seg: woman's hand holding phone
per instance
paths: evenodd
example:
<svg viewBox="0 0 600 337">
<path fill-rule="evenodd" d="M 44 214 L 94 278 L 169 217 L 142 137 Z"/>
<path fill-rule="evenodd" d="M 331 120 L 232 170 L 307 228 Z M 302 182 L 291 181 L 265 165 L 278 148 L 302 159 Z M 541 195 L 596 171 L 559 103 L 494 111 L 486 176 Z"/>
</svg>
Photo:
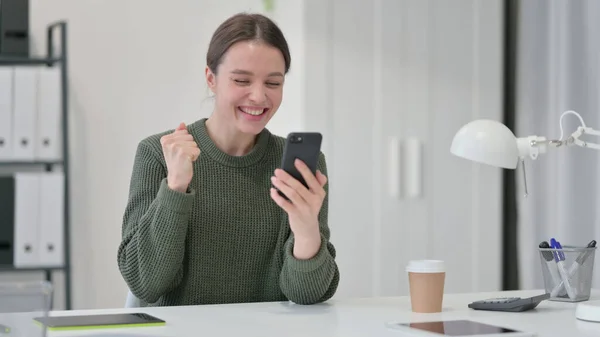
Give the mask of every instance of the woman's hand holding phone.
<svg viewBox="0 0 600 337">
<path fill-rule="evenodd" d="M 300 160 L 296 158 L 294 164 L 308 185 L 308 188 L 296 179 L 282 169 L 276 169 L 275 174 L 271 179 L 274 186 L 270 191 L 272 199 L 288 214 L 291 229 L 294 234 L 295 241 L 294 248 L 294 256 L 299 259 L 308 259 L 314 256 L 318 251 L 321 244 L 321 238 L 318 217 L 320 211 L 326 194 L 324 187 L 327 182 L 327 177 L 317 170 L 314 176 L 308 166 Z M 289 200 L 287 200 L 278 193 L 279 189 Z"/>
</svg>

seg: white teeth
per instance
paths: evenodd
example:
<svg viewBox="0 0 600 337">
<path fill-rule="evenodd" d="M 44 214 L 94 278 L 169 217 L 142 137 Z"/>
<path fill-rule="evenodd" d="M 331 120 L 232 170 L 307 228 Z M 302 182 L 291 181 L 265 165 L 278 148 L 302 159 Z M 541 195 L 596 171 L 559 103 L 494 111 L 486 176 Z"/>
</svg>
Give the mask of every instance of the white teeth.
<svg viewBox="0 0 600 337">
<path fill-rule="evenodd" d="M 246 113 L 252 115 L 256 115 L 254 116 L 261 115 L 264 111 L 264 109 L 260 109 L 256 110 L 252 109 L 243 109 L 241 108 L 239 109 Z"/>
</svg>

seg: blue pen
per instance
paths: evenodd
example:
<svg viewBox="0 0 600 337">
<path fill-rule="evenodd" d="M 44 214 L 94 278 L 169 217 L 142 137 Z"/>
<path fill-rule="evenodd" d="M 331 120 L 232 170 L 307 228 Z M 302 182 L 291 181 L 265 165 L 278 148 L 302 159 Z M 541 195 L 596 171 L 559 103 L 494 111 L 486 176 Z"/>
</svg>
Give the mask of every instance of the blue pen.
<svg viewBox="0 0 600 337">
<path fill-rule="evenodd" d="M 550 247 L 553 249 L 559 249 L 558 244 L 558 242 L 554 239 L 556 238 L 551 238 L 550 243 Z M 554 258 L 557 263 L 560 259 L 559 252 L 556 250 L 554 250 L 553 253 Z"/>
<path fill-rule="evenodd" d="M 555 251 L 542 251 L 542 256 L 544 259 L 552 281 L 554 288 L 551 293 L 551 297 L 556 297 L 559 295 L 565 295 L 563 287 L 564 282 L 562 282 L 561 278 L 558 272 L 557 265 L 555 262 Z M 546 241 L 544 241 L 539 244 L 539 248 L 543 249 L 554 248 Z"/>
<path fill-rule="evenodd" d="M 570 299 L 574 301 L 576 297 L 576 293 L 571 284 L 569 275 L 566 269 L 564 264 L 565 256 L 560 243 L 552 237 L 551 242 L 552 248 L 558 249 L 555 252 L 555 261 L 557 262 L 559 273 L 563 282 L 565 288 Z"/>
</svg>

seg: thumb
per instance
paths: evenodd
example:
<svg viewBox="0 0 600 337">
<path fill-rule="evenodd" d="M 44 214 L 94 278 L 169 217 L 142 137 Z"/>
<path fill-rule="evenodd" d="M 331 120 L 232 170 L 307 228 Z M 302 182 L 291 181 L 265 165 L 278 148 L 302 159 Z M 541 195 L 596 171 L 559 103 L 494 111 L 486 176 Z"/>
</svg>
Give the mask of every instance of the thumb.
<svg viewBox="0 0 600 337">
<path fill-rule="evenodd" d="M 185 123 L 181 122 L 177 128 L 176 127 L 176 131 L 179 131 L 186 130 L 186 126 Z"/>
</svg>

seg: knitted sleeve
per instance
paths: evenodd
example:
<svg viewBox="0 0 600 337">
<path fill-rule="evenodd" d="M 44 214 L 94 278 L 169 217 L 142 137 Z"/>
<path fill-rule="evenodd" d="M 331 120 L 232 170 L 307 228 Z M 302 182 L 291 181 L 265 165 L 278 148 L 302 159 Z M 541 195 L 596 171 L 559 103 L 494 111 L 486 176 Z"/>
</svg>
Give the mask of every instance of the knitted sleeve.
<svg viewBox="0 0 600 337">
<path fill-rule="evenodd" d="M 122 240 L 118 248 L 118 264 L 120 271 L 130 290 L 136 297 L 148 303 L 155 303 L 161 296 L 175 288 L 182 281 L 185 240 L 188 227 L 188 220 L 192 207 L 195 192 L 189 189 L 186 194 L 169 189 L 166 180 L 166 170 L 160 160 L 159 153 L 145 142 L 140 142 L 136 152 L 129 190 L 129 196 L 123 218 L 122 229 Z"/>
<path fill-rule="evenodd" d="M 328 191 L 329 182 L 324 186 L 326 194 L 319 216 L 319 223 L 321 235 L 321 246 L 317 254 L 309 260 L 298 260 L 293 255 L 294 236 L 292 232 L 284 247 L 284 261 L 280 277 L 280 286 L 283 292 L 290 301 L 299 304 L 312 304 L 326 301 L 334 295 L 338 287 L 340 275 L 338 267 L 335 261 L 336 253 L 334 245 L 330 241 L 330 230 L 328 224 Z M 325 157 L 321 153 L 318 164 L 318 168 L 323 174 L 327 176 L 327 170 Z"/>
</svg>

